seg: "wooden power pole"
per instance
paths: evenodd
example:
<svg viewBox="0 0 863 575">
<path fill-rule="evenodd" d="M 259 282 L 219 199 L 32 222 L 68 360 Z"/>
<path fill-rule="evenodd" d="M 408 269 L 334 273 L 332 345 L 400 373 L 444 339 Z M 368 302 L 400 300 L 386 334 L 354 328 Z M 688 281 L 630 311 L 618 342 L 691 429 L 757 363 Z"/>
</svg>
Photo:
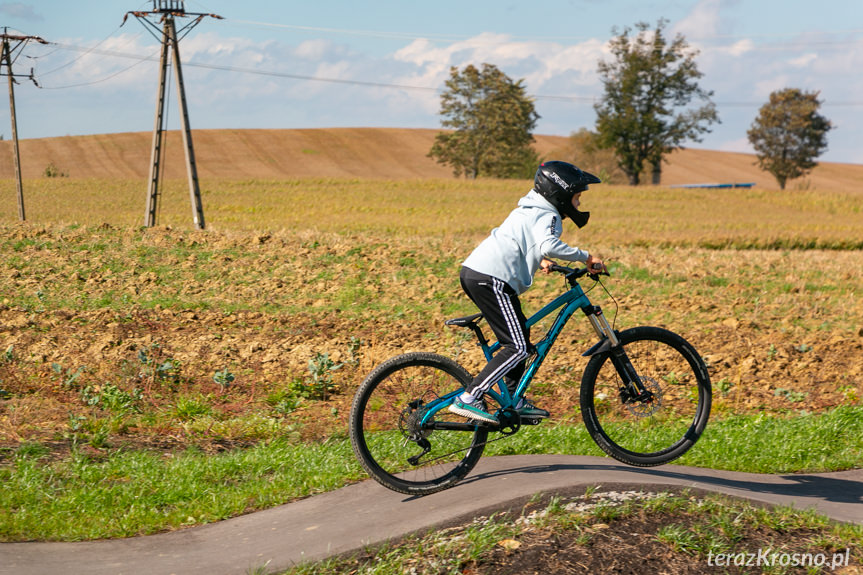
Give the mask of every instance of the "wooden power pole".
<svg viewBox="0 0 863 575">
<path fill-rule="evenodd" d="M 168 65 L 172 62 L 177 86 L 190 197 L 195 228 L 201 230 L 205 229 L 205 222 L 199 184 L 193 143 L 183 79 L 179 49 L 179 41 L 206 16 L 222 18 L 213 14 L 189 13 L 185 11 L 183 0 L 153 0 L 153 9 L 148 12 L 129 12 L 147 25 L 161 43 L 160 76 L 157 99 L 145 217 L 145 225 L 150 228 L 156 224 L 159 193 L 160 176 L 163 162 L 162 156 L 165 126 L 166 86 Z M 174 19 L 178 17 L 196 17 L 193 21 L 180 29 L 180 37 Z M 157 15 L 161 22 L 161 28 L 147 18 Z"/>
<path fill-rule="evenodd" d="M 26 219 L 20 162 L 20 158 L 14 93 L 15 75 L 12 69 L 13 55 L 28 42 L 32 40 L 45 44 L 45 40 L 36 36 L 10 35 L 5 27 L 4 32 L 0 37 L 2 41 L 2 56 L 0 56 L 0 65 L 5 66 L 5 74 L 8 78 L 8 86 L 13 147 L 13 159 L 16 182 L 19 220 L 24 222 Z M 27 77 L 35 82 L 32 71 Z M 13 47 L 10 42 L 17 42 Z"/>
</svg>

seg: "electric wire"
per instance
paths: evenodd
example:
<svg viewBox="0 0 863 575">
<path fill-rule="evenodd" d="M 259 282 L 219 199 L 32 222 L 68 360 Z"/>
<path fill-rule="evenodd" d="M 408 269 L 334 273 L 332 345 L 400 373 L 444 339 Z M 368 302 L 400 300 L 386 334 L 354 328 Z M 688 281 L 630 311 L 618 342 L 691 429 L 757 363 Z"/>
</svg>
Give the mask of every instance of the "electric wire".
<svg viewBox="0 0 863 575">
<path fill-rule="evenodd" d="M 187 61 L 183 64 L 188 67 L 272 77 L 303 81 L 328 83 L 435 93 L 443 93 L 443 89 L 439 87 L 420 86 L 394 83 L 321 77 L 265 69 Z M 92 47 L 83 47 L 70 44 L 58 44 L 59 49 L 78 50 L 85 52 L 78 59 L 88 54 L 93 54 L 121 58 L 133 58 L 137 60 L 136 64 L 98 80 L 63 86 L 57 86 L 45 89 L 59 89 L 86 86 L 107 81 L 133 68 L 144 61 L 157 61 L 156 55 L 142 57 L 138 54 L 133 54 L 116 50 L 97 49 L 104 41 Z M 536 94 L 530 96 L 536 100 L 549 101 L 593 103 L 597 100 L 597 96 Z M 722 107 L 732 107 L 755 108 L 762 106 L 764 102 L 726 101 L 716 101 L 716 105 Z M 826 100 L 822 103 L 826 107 L 855 107 L 863 105 L 863 101 L 833 101 Z"/>
<path fill-rule="evenodd" d="M 64 64 L 61 65 L 46 72 L 41 72 L 38 74 L 42 77 L 49 75 L 66 68 L 72 65 L 89 54 L 96 51 L 97 48 L 106 42 L 117 33 L 122 25 L 120 25 L 107 36 L 90 48 L 84 51 L 77 57 Z M 66 48 L 66 45 L 58 43 L 49 42 L 49 44 L 57 46 L 55 50 L 50 53 L 52 54 L 58 50 Z M 41 55 L 36 58 L 42 58 L 46 55 Z"/>
<path fill-rule="evenodd" d="M 443 88 L 402 84 L 312 76 L 264 69 L 186 61 L 182 64 L 187 67 L 288 79 L 293 80 L 317 82 L 412 91 L 419 91 L 433 93 L 443 93 Z M 597 96 L 533 94 L 529 96 L 535 100 L 580 103 L 592 103 L 597 101 Z M 158 57 L 154 54 L 141 59 L 133 65 L 108 77 L 91 82 L 68 86 L 50 88 L 55 89 L 90 85 L 108 80 L 146 61 L 157 61 Z M 762 106 L 764 102 L 726 101 L 716 101 L 716 107 L 732 107 L 755 108 Z M 825 100 L 822 106 L 827 107 L 852 107 L 863 106 L 863 101 L 833 101 Z M 95 53 L 122 58 L 139 58 L 141 56 L 112 50 L 90 50 Z M 80 49 L 71 45 L 65 45 L 69 49 Z"/>
<path fill-rule="evenodd" d="M 513 41 L 534 42 L 560 41 L 564 42 L 583 41 L 596 39 L 596 35 L 551 35 L 529 36 L 490 33 L 484 38 L 475 34 L 455 34 L 392 32 L 296 25 L 229 18 L 225 18 L 225 23 L 260 28 L 271 28 L 340 36 L 358 36 L 384 39 L 415 40 L 463 41 L 470 40 L 486 44 L 501 44 Z M 797 33 L 757 34 L 738 35 L 726 34 L 706 34 L 690 33 L 686 35 L 687 40 L 696 40 L 704 42 L 726 42 L 732 40 L 772 40 L 793 37 Z M 821 46 L 840 46 L 854 44 L 854 40 L 799 39 L 778 44 L 784 47 Z M 832 35 L 854 35 L 863 33 L 863 29 L 833 30 Z M 501 37 L 506 39 L 494 40 Z"/>
<path fill-rule="evenodd" d="M 40 88 L 48 90 L 58 90 L 96 85 L 110 80 L 123 74 L 145 62 L 153 60 L 153 57 L 146 57 L 125 68 L 110 74 L 107 76 L 99 79 L 81 83 L 58 86 L 40 86 Z"/>
<path fill-rule="evenodd" d="M 318 82 L 369 87 L 438 93 L 442 93 L 443 89 L 439 87 L 419 86 L 394 83 L 322 77 L 254 68 L 189 61 L 184 63 L 188 67 L 272 77 L 303 81 Z M 114 50 L 98 49 L 118 31 L 119 27 L 108 36 L 95 45 L 88 47 L 56 43 L 57 49 L 76 50 L 83 52 L 80 56 L 63 65 L 37 75 L 41 78 L 69 66 L 87 55 L 94 54 L 110 57 L 137 59 L 135 64 L 100 79 L 61 86 L 44 86 L 43 89 L 61 89 L 90 86 L 108 81 L 134 68 L 144 62 L 158 60 L 155 55 L 145 56 Z M 536 94 L 531 96 L 534 100 L 591 103 L 597 101 L 597 96 Z M 247 21 L 238 21 L 247 24 L 265 25 L 275 27 L 320 32 L 345 33 L 350 31 L 332 28 L 308 27 Z M 747 108 L 760 107 L 764 102 L 720 101 L 714 104 L 723 107 L 742 107 Z M 826 101 L 822 103 L 826 107 L 854 107 L 863 105 L 863 101 Z M 403 35 L 356 30 L 353 32 L 390 37 L 413 37 L 410 35 Z M 729 36 L 717 36 L 717 38 L 726 38 Z"/>
</svg>

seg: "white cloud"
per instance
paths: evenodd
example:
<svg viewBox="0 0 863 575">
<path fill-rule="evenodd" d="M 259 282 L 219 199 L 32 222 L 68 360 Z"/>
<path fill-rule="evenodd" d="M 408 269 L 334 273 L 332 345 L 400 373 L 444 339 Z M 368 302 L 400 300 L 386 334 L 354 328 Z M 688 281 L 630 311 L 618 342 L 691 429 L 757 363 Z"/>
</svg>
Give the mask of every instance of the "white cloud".
<svg viewBox="0 0 863 575">
<path fill-rule="evenodd" d="M 730 55 L 736 57 L 741 57 L 754 50 L 755 46 L 754 42 L 750 39 L 743 39 L 733 43 L 730 47 L 719 49 Z"/>
<path fill-rule="evenodd" d="M 767 77 L 760 81 L 754 83 L 753 94 L 765 101 L 766 101 L 772 92 L 786 88 L 791 87 L 790 76 L 786 74 L 778 74 Z"/>
<path fill-rule="evenodd" d="M 303 42 L 293 51 L 297 57 L 308 60 L 319 60 L 327 58 L 331 52 L 331 42 L 326 40 L 317 39 Z"/>
<path fill-rule="evenodd" d="M 807 53 L 803 55 L 796 58 L 794 58 L 789 61 L 790 66 L 797 68 L 805 68 L 818 59 L 818 55 L 814 53 Z"/>
<path fill-rule="evenodd" d="M 412 64 L 417 68 L 405 78 L 425 82 L 427 86 L 440 85 L 448 78 L 450 67 L 461 68 L 469 64 L 493 63 L 514 79 L 524 78 L 531 91 L 541 91 L 549 80 L 557 80 L 568 86 L 598 85 L 598 78 L 596 73 L 597 61 L 606 54 L 606 43 L 593 39 L 574 45 L 565 45 L 553 43 L 510 41 L 506 36 L 485 34 L 440 48 L 427 40 L 417 40 L 394 54 L 393 59 Z"/>
<path fill-rule="evenodd" d="M 723 4 L 723 0 L 700 0 L 693 8 L 686 17 L 676 22 L 671 28 L 672 34 L 681 34 L 687 37 L 694 37 L 713 36 L 718 34 L 720 25 L 720 12 Z"/>
</svg>

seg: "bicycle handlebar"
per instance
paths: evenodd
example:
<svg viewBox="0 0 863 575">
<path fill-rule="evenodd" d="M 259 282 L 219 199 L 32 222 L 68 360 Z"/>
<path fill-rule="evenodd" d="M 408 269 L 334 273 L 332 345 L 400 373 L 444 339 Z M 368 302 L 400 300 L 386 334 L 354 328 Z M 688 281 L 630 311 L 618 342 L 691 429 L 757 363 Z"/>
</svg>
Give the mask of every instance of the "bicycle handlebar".
<svg viewBox="0 0 863 575">
<path fill-rule="evenodd" d="M 575 269 L 563 266 L 554 263 L 549 269 L 551 271 L 563 274 L 567 280 L 573 281 L 586 275 L 595 281 L 599 278 L 600 275 L 610 275 L 607 271 L 597 272 L 591 272 L 590 268 L 586 267 Z"/>
</svg>

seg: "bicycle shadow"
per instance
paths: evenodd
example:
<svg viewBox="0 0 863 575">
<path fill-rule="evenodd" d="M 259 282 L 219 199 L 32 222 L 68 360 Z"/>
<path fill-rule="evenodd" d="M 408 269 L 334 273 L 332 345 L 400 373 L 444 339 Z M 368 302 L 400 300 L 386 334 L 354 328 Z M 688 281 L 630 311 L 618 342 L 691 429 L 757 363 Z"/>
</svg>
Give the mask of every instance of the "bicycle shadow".
<svg viewBox="0 0 863 575">
<path fill-rule="evenodd" d="M 620 464 L 578 464 L 560 463 L 531 466 L 526 465 L 483 472 L 466 478 L 460 484 L 467 484 L 496 477 L 524 474 L 543 474 L 557 472 L 569 472 L 588 471 L 614 473 L 614 477 L 608 477 L 608 482 L 625 483 L 628 479 L 634 483 L 645 484 L 642 478 L 649 477 L 653 479 L 650 483 L 662 484 L 664 479 L 671 485 L 686 487 L 714 487 L 748 493 L 768 493 L 784 497 L 817 499 L 840 504 L 863 504 L 863 480 L 841 478 L 810 474 L 788 474 L 766 475 L 764 480 L 758 478 L 757 474 L 745 474 L 737 472 L 724 472 L 719 470 L 687 471 L 632 467 Z M 602 478 L 580 479 L 575 477 L 572 485 L 590 485 L 603 482 Z M 716 475 L 724 473 L 728 476 Z"/>
</svg>

